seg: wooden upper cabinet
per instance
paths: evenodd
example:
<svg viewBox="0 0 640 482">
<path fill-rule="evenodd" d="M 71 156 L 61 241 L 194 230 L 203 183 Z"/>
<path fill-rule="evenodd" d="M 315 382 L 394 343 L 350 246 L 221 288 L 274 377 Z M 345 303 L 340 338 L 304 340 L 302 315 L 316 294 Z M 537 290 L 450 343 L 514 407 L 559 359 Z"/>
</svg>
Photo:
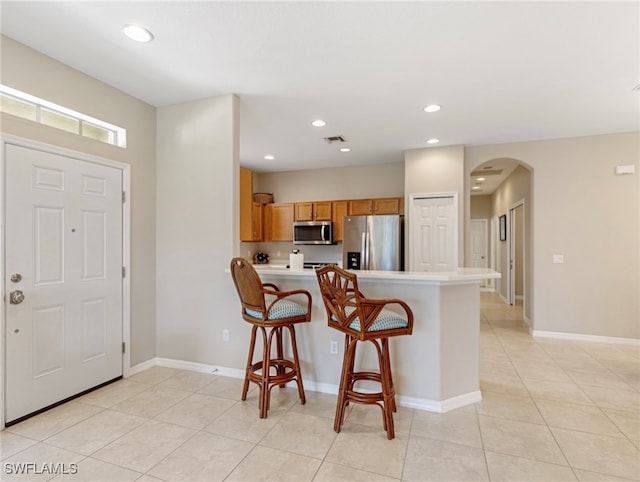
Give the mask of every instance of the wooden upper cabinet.
<svg viewBox="0 0 640 482">
<path fill-rule="evenodd" d="M 295 203 L 295 221 L 332 221 L 332 201 L 323 201 L 321 202 L 305 202 Z"/>
<path fill-rule="evenodd" d="M 252 205 L 252 220 L 251 218 L 252 236 L 253 236 L 252 241 L 263 241 L 263 212 L 264 208 L 261 203 L 253 202 Z"/>
<path fill-rule="evenodd" d="M 294 203 L 275 203 L 265 205 L 265 241 L 293 241 Z"/>
<path fill-rule="evenodd" d="M 366 215 L 373 214 L 373 203 L 371 199 L 362 199 L 358 200 L 348 200 L 348 215 Z"/>
<path fill-rule="evenodd" d="M 262 241 L 262 214 L 263 210 L 261 204 L 253 202 L 253 172 L 248 169 L 240 167 L 240 197 L 239 201 L 240 207 L 239 211 L 240 223 L 240 241 Z"/>
<path fill-rule="evenodd" d="M 404 214 L 404 198 L 381 198 L 367 199 L 349 200 L 348 215 L 354 215 L 387 214 Z"/>
<path fill-rule="evenodd" d="M 333 201 L 332 206 L 333 235 L 334 242 L 339 242 L 343 241 L 343 217 L 347 215 L 348 209 L 348 201 Z"/>
<path fill-rule="evenodd" d="M 295 203 L 295 221 L 313 221 L 313 202 L 301 202 L 299 203 Z"/>
<path fill-rule="evenodd" d="M 314 202 L 313 204 L 314 216 L 314 220 L 321 221 L 332 221 L 332 201 L 324 201 L 322 202 Z"/>
<path fill-rule="evenodd" d="M 373 199 L 373 214 L 403 214 L 404 211 L 403 206 L 403 198 L 380 198 L 378 199 Z"/>
</svg>

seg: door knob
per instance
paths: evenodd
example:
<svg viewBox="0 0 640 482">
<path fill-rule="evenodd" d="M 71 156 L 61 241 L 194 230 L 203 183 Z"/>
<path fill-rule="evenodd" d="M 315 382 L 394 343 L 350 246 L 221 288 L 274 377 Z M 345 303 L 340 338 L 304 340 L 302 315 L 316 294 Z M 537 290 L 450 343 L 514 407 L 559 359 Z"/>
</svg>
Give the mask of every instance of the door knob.
<svg viewBox="0 0 640 482">
<path fill-rule="evenodd" d="M 10 293 L 10 303 L 13 304 L 19 304 L 23 302 L 25 298 L 24 294 L 21 290 L 17 290 Z"/>
</svg>

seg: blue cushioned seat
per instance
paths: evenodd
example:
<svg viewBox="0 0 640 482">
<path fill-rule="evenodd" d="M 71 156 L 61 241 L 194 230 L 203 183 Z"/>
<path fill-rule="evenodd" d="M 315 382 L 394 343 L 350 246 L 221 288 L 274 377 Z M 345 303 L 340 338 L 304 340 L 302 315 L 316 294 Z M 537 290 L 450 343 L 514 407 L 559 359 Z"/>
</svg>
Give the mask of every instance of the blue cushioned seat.
<svg viewBox="0 0 640 482">
<path fill-rule="evenodd" d="M 367 332 L 373 332 L 392 329 L 405 328 L 408 326 L 408 321 L 396 313 L 390 310 L 383 309 L 375 320 L 370 326 Z M 359 317 L 356 317 L 349 326 L 352 330 L 360 331 L 360 322 Z"/>
<path fill-rule="evenodd" d="M 269 313 L 268 320 L 277 320 L 292 317 L 305 315 L 306 313 L 304 307 L 297 303 L 286 299 L 282 299 L 274 303 Z M 259 311 L 246 309 L 246 313 L 251 316 L 258 319 L 262 319 L 262 313 Z M 276 297 L 273 295 L 267 295 L 264 296 L 267 309 Z"/>
</svg>

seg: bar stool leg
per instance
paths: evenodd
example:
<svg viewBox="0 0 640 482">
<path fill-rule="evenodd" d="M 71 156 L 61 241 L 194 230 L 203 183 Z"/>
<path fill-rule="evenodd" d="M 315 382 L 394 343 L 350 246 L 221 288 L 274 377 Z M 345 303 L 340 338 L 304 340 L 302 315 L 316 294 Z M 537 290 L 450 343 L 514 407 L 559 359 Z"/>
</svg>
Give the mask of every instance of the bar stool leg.
<svg viewBox="0 0 640 482">
<path fill-rule="evenodd" d="M 382 347 L 378 351 L 383 399 L 383 411 L 384 423 L 387 433 L 387 437 L 389 440 L 395 437 L 394 431 L 393 408 L 392 410 L 394 396 L 391 385 L 391 377 L 390 364 L 388 361 L 388 338 L 382 338 L 381 343 Z"/>
<path fill-rule="evenodd" d="M 248 391 L 250 374 L 252 370 L 253 358 L 255 347 L 257 325 L 252 326 L 248 357 L 245 371 L 245 375 L 242 394 L 241 400 L 244 401 L 246 400 L 246 396 Z"/>
<path fill-rule="evenodd" d="M 349 402 L 347 391 L 353 387 L 352 374 L 354 363 L 357 340 L 347 335 L 345 337 L 345 351 L 343 360 L 343 364 L 336 409 L 336 413 L 334 423 L 334 431 L 339 433 L 342 425 L 344 421 L 345 409 Z"/>
<path fill-rule="evenodd" d="M 392 373 L 390 359 L 389 340 L 387 337 L 383 342 L 383 356 L 386 362 L 387 372 L 389 376 L 389 380 L 390 392 L 392 393 L 391 404 L 390 404 L 393 412 L 397 412 L 397 407 L 395 397 L 395 389 L 393 381 L 393 377 Z"/>
<path fill-rule="evenodd" d="M 269 380 L 270 362 L 271 340 L 272 330 L 268 335 L 264 327 L 260 327 L 263 337 L 263 356 L 260 386 L 259 415 L 260 418 L 266 418 L 269 404 Z"/>
<path fill-rule="evenodd" d="M 284 360 L 283 341 L 283 327 L 278 327 L 273 329 L 277 330 L 276 339 L 276 352 L 278 360 Z M 277 375 L 284 375 L 286 368 L 283 363 L 279 362 L 276 365 L 276 371 Z M 279 387 L 283 388 L 287 385 L 283 384 L 280 384 Z"/>
<path fill-rule="evenodd" d="M 293 354 L 294 364 L 296 375 L 296 380 L 298 391 L 299 397 L 302 405 L 306 404 L 306 400 L 304 391 L 302 378 L 298 355 L 296 338 L 295 333 L 295 327 L 292 325 L 288 325 L 287 328 L 289 329 L 290 335 Z"/>
</svg>

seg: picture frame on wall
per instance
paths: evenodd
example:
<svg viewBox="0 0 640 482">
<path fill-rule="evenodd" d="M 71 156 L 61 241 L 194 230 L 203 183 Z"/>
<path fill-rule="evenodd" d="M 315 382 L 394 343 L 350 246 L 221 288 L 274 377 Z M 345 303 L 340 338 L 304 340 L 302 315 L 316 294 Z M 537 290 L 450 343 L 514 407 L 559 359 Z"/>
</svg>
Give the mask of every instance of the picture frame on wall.
<svg viewBox="0 0 640 482">
<path fill-rule="evenodd" d="M 502 241 L 506 241 L 507 237 L 506 226 L 506 215 L 503 215 L 499 216 L 499 240 Z"/>
</svg>

